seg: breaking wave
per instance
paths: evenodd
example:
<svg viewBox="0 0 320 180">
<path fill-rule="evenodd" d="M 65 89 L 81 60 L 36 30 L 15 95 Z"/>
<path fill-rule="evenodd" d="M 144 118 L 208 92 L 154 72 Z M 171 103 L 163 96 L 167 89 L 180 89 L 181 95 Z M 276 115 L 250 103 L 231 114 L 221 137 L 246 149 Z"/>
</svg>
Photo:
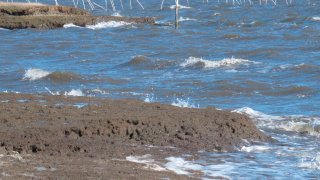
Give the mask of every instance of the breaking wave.
<svg viewBox="0 0 320 180">
<path fill-rule="evenodd" d="M 244 59 L 231 58 L 227 58 L 217 61 L 205 60 L 201 58 L 191 57 L 187 58 L 184 62 L 179 65 L 185 68 L 189 67 L 194 68 L 212 69 L 213 68 L 222 68 L 235 67 L 243 65 L 248 66 L 246 65 L 254 64 L 258 64 L 258 62 L 248 60 Z"/>
<path fill-rule="evenodd" d="M 78 26 L 72 23 L 67 23 L 69 24 L 66 24 L 62 27 L 65 28 L 83 28 L 80 26 Z"/>
<path fill-rule="evenodd" d="M 23 80 L 31 80 L 29 81 L 39 80 L 45 78 L 47 78 L 52 81 L 57 82 L 66 82 L 79 79 L 81 78 L 81 76 L 74 73 L 68 72 L 61 72 L 59 71 L 51 72 L 40 69 L 35 69 L 31 68 L 31 69 L 26 70 L 24 76 L 23 75 Z"/>
<path fill-rule="evenodd" d="M 125 22 L 121 21 L 117 22 L 118 21 L 110 21 L 106 22 L 101 22 L 94 25 L 88 25 L 85 27 L 91 29 L 95 30 L 107 28 L 113 28 L 125 26 L 131 25 L 132 23 Z"/>
<path fill-rule="evenodd" d="M 73 89 L 69 91 L 59 92 L 60 91 L 54 92 L 49 89 L 50 88 L 45 87 L 46 90 L 52 95 L 58 95 L 73 96 L 85 96 L 85 94 L 79 89 Z"/>
<path fill-rule="evenodd" d="M 130 23 L 122 21 L 110 21 L 106 22 L 102 22 L 92 25 L 87 25 L 84 27 L 78 26 L 74 24 L 70 23 L 68 24 L 66 24 L 62 27 L 67 28 L 86 28 L 94 30 L 96 30 L 108 28 L 115 28 L 125 26 L 131 25 L 134 23 Z"/>
<path fill-rule="evenodd" d="M 187 6 L 179 5 L 179 7 L 178 5 L 179 9 L 191 9 L 191 7 Z M 170 9 L 175 9 L 176 7 L 176 5 L 172 5 L 171 4 Z"/>
<path fill-rule="evenodd" d="M 298 167 L 303 168 L 309 169 L 313 169 L 320 170 L 320 153 L 317 153 L 317 155 L 315 157 L 307 159 L 302 159 L 302 160 L 298 165 Z"/>
<path fill-rule="evenodd" d="M 320 117 L 313 117 L 298 115 L 284 116 L 280 116 L 268 115 L 258 111 L 256 111 L 248 107 L 244 107 L 244 108 L 237 109 L 232 112 L 242 113 L 240 114 L 246 114 L 255 121 L 258 127 L 263 128 L 275 129 L 279 130 L 300 133 L 298 134 L 303 135 L 305 134 L 317 137 L 320 137 Z"/>
<path fill-rule="evenodd" d="M 320 21 L 320 17 L 319 16 L 315 16 L 315 17 L 310 18 L 315 21 Z"/>
<path fill-rule="evenodd" d="M 25 80 L 31 80 L 31 81 L 40 79 L 45 77 L 49 75 L 50 73 L 50 72 L 40 69 L 29 69 L 27 70 L 26 70 L 24 75 L 23 78 Z"/>
<path fill-rule="evenodd" d="M 197 21 L 197 19 L 190 18 L 186 17 L 186 18 L 181 16 L 179 19 L 180 22 L 187 21 Z"/>
<path fill-rule="evenodd" d="M 199 108 L 199 104 L 198 106 L 194 106 L 196 105 L 190 103 L 189 100 L 190 102 L 189 98 L 186 100 L 181 99 L 177 98 L 174 102 L 171 103 L 171 105 L 184 108 Z"/>
</svg>

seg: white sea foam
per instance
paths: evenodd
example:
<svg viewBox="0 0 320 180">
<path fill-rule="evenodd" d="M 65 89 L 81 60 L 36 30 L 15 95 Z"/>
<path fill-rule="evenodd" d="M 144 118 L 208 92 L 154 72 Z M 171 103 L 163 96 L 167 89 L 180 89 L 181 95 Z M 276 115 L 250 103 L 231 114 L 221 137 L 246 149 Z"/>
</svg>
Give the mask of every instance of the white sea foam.
<svg viewBox="0 0 320 180">
<path fill-rule="evenodd" d="M 179 19 L 180 22 L 187 21 L 197 21 L 197 19 L 190 18 L 186 17 L 186 18 L 181 16 Z"/>
<path fill-rule="evenodd" d="M 240 151 L 249 152 L 256 152 L 267 151 L 271 149 L 270 147 L 264 146 L 255 145 L 251 146 L 243 146 L 240 150 Z"/>
<path fill-rule="evenodd" d="M 50 73 L 50 72 L 40 69 L 35 69 L 31 68 L 31 69 L 26 70 L 23 78 L 25 80 L 37 80 L 45 77 L 49 75 Z"/>
<path fill-rule="evenodd" d="M 222 177 L 226 179 L 231 179 L 230 177 L 225 174 L 231 173 L 234 168 L 232 165 L 226 164 L 220 164 L 204 166 L 190 161 L 186 161 L 186 160 L 180 157 L 169 157 L 165 159 L 168 161 L 165 165 L 166 169 L 167 169 L 176 173 L 176 174 L 192 176 L 197 171 L 202 172 L 205 176 L 218 177 L 216 176 Z"/>
<path fill-rule="evenodd" d="M 320 118 L 300 118 L 281 124 L 279 127 L 287 131 L 292 131 L 300 133 L 307 133 L 312 136 L 315 136 L 320 137 Z M 305 119 L 307 120 L 304 120 Z"/>
<path fill-rule="evenodd" d="M 233 58 L 227 58 L 217 61 L 205 60 L 201 58 L 193 57 L 189 57 L 189 58 L 184 61 L 186 62 L 181 63 L 180 66 L 185 67 L 191 67 L 196 65 L 206 69 L 219 68 L 235 67 L 238 66 L 243 65 L 258 64 L 258 62 L 248 60 L 244 59 Z"/>
<path fill-rule="evenodd" d="M 316 21 L 320 21 L 320 17 L 319 16 L 315 16 L 311 18 L 312 20 Z"/>
<path fill-rule="evenodd" d="M 71 91 L 67 92 L 64 93 L 65 96 L 84 96 L 84 93 L 79 89 L 72 89 Z"/>
<path fill-rule="evenodd" d="M 85 94 L 79 89 L 73 89 L 69 91 L 61 92 L 58 91 L 56 92 L 51 91 L 49 88 L 45 87 L 46 90 L 52 95 L 60 95 L 62 94 L 66 96 L 85 96 Z"/>
<path fill-rule="evenodd" d="M 110 94 L 110 93 L 104 90 L 102 90 L 98 88 L 94 89 L 91 91 L 94 93 L 104 94 L 102 95 Z"/>
<path fill-rule="evenodd" d="M 311 159 L 309 160 L 305 159 L 301 159 L 303 160 L 298 164 L 298 167 L 303 168 L 309 169 L 313 169 L 320 170 L 320 153 L 317 153 L 317 155 Z"/>
<path fill-rule="evenodd" d="M 69 24 L 66 24 L 62 27 L 65 28 L 82 28 L 79 26 L 75 25 L 72 23 L 67 23 Z"/>
<path fill-rule="evenodd" d="M 10 29 L 0 28 L 0 30 L 3 30 L 8 31 Z"/>
<path fill-rule="evenodd" d="M 198 107 L 193 104 L 192 105 L 189 101 L 189 97 L 187 100 L 180 99 L 178 97 L 173 103 L 172 101 L 171 105 L 184 108 L 199 108 L 199 104 Z"/>
<path fill-rule="evenodd" d="M 94 30 L 108 28 L 114 28 L 118 27 L 131 25 L 132 23 L 125 22 L 121 21 L 117 22 L 118 21 L 110 21 L 106 22 L 101 22 L 94 25 L 87 25 L 86 28 L 92 29 Z"/>
<path fill-rule="evenodd" d="M 320 137 L 320 117 L 311 117 L 299 115 L 279 116 L 270 115 L 257 111 L 254 110 L 248 107 L 243 107 L 245 108 L 240 108 L 232 111 L 239 113 L 246 114 L 253 119 L 256 123 L 258 127 L 266 127 L 272 129 L 276 129 L 300 133 L 306 133 L 312 136 L 315 136 Z"/>
<path fill-rule="evenodd" d="M 153 94 L 146 94 L 146 96 L 144 100 L 144 102 L 149 103 L 154 102 L 154 98 L 155 99 Z"/>
<path fill-rule="evenodd" d="M 169 157 L 165 159 L 170 162 L 167 162 L 165 165 L 165 166 L 167 169 L 172 171 L 176 173 L 177 174 L 186 175 L 190 175 L 192 174 L 188 171 L 199 171 L 204 168 L 203 167 L 203 166 L 198 164 L 194 164 L 188 161 L 186 161 L 182 158 L 178 157 Z"/>
<path fill-rule="evenodd" d="M 191 7 L 187 6 L 179 5 L 179 7 L 178 5 L 179 9 L 191 9 Z M 171 4 L 170 9 L 175 9 L 176 7 L 176 5 L 172 5 Z"/>
<path fill-rule="evenodd" d="M 145 154 L 147 155 L 139 156 L 130 156 L 126 157 L 126 160 L 131 162 L 143 164 L 145 165 L 145 168 L 150 169 L 157 171 L 167 171 L 166 169 L 157 164 L 157 163 L 153 158 L 152 160 L 152 156 L 149 154 Z"/>
</svg>

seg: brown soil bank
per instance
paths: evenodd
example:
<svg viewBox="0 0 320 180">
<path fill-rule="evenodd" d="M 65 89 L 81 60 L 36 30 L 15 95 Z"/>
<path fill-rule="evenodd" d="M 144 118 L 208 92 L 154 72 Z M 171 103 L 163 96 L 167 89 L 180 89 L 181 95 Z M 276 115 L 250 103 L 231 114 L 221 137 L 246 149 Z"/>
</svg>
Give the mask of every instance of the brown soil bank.
<svg viewBox="0 0 320 180">
<path fill-rule="evenodd" d="M 155 22 L 154 18 L 133 18 L 125 17 L 103 16 L 93 16 L 88 12 L 84 10 L 77 8 L 62 6 L 52 6 L 34 3 L 4 3 L 0 2 L 0 28 L 13 29 L 36 28 L 47 28 L 45 29 L 60 28 L 65 24 L 72 23 L 78 26 L 82 26 L 91 25 L 101 22 L 114 21 L 120 21 L 136 23 L 143 23 L 154 24 Z"/>
<path fill-rule="evenodd" d="M 244 138 L 250 141 L 267 141 L 272 139 L 259 131 L 247 116 L 225 111 L 220 111 L 213 108 L 199 109 L 180 108 L 156 103 L 146 103 L 134 100 L 115 100 L 84 97 L 74 97 L 18 94 L 8 93 L 0 93 L 0 179 L 144 179 L 186 179 L 202 177 L 201 173 L 195 172 L 190 176 L 177 175 L 169 170 L 155 170 L 152 166 L 126 161 L 126 157 L 131 155 L 136 156 L 150 154 L 155 161 L 150 161 L 163 167 L 165 157 L 191 153 L 190 160 L 197 158 L 197 150 L 217 151 L 234 150 L 235 146 L 240 146 Z M 223 177 L 214 177 L 219 180 Z"/>
<path fill-rule="evenodd" d="M 226 111 L 217 110 L 213 108 L 199 109 L 182 108 L 155 103 L 146 103 L 134 100 L 115 100 L 80 97 L 51 96 L 37 95 L 9 94 L 3 93 L 0 96 L 0 146 L 5 147 L 9 151 L 16 151 L 20 153 L 48 153 L 53 155 L 57 155 L 65 153 L 94 153 L 106 143 L 118 143 L 159 146 L 171 146 L 191 150 L 222 151 L 232 151 L 235 147 L 239 147 L 243 143 L 243 139 L 250 141 L 266 141 L 271 139 L 257 129 L 250 119 L 243 115 Z M 81 108 L 75 107 L 78 103 L 87 105 Z"/>
</svg>

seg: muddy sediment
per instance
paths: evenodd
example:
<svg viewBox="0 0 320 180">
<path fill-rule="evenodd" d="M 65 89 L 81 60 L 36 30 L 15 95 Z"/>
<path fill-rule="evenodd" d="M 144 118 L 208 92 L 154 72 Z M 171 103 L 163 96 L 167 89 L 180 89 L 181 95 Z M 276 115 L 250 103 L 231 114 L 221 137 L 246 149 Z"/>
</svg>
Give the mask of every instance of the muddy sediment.
<svg viewBox="0 0 320 180">
<path fill-rule="evenodd" d="M 101 22 L 116 21 L 121 21 L 131 23 L 138 23 L 155 24 L 155 18 L 141 17 L 127 17 L 105 16 L 93 16 L 88 12 L 84 10 L 78 8 L 63 6 L 52 6 L 40 4 L 16 3 L 0 3 L 0 28 L 13 29 L 36 28 L 48 29 L 59 28 L 63 27 L 63 25 L 72 23 L 72 24 L 83 27 L 87 25 L 93 25 Z"/>
<path fill-rule="evenodd" d="M 226 111 L 217 110 L 213 108 L 200 109 L 182 108 L 156 103 L 146 103 L 135 100 L 115 100 L 84 97 L 75 97 L 19 94 L 9 93 L 0 93 L 0 149 L 4 155 L 14 152 L 23 155 L 32 155 L 33 159 L 42 162 L 54 162 L 58 159 L 63 160 L 65 156 L 69 161 L 63 163 L 68 164 L 70 159 L 84 159 L 94 161 L 103 159 L 119 166 L 122 162 L 111 162 L 111 159 L 123 159 L 127 156 L 138 153 L 145 154 L 152 152 L 159 155 L 159 151 L 147 150 L 140 147 L 172 147 L 188 152 L 196 152 L 200 150 L 211 151 L 234 151 L 236 147 L 242 146 L 244 138 L 248 141 L 267 141 L 271 139 L 258 130 L 249 118 L 243 115 Z M 132 170 L 130 165 L 126 172 Z M 158 177 L 163 177 L 160 172 Z M 114 168 L 108 164 L 108 168 Z M 175 176 L 169 173 L 169 177 Z"/>
</svg>

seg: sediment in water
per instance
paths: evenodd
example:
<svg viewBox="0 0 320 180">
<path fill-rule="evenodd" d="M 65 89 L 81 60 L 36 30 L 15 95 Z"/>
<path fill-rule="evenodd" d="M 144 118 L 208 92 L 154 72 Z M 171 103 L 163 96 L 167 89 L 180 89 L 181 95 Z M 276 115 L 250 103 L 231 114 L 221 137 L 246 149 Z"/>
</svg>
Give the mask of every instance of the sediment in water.
<svg viewBox="0 0 320 180">
<path fill-rule="evenodd" d="M 0 2 L 0 28 L 11 29 L 38 28 L 50 29 L 63 27 L 66 24 L 72 24 L 83 27 L 87 25 L 93 25 L 101 22 L 116 21 L 120 21 L 132 23 L 138 23 L 155 24 L 155 18 L 141 17 L 134 18 L 128 17 L 104 16 L 93 16 L 88 12 L 84 10 L 78 8 L 63 6 L 53 6 L 41 4 L 33 3 L 4 3 Z"/>
</svg>

